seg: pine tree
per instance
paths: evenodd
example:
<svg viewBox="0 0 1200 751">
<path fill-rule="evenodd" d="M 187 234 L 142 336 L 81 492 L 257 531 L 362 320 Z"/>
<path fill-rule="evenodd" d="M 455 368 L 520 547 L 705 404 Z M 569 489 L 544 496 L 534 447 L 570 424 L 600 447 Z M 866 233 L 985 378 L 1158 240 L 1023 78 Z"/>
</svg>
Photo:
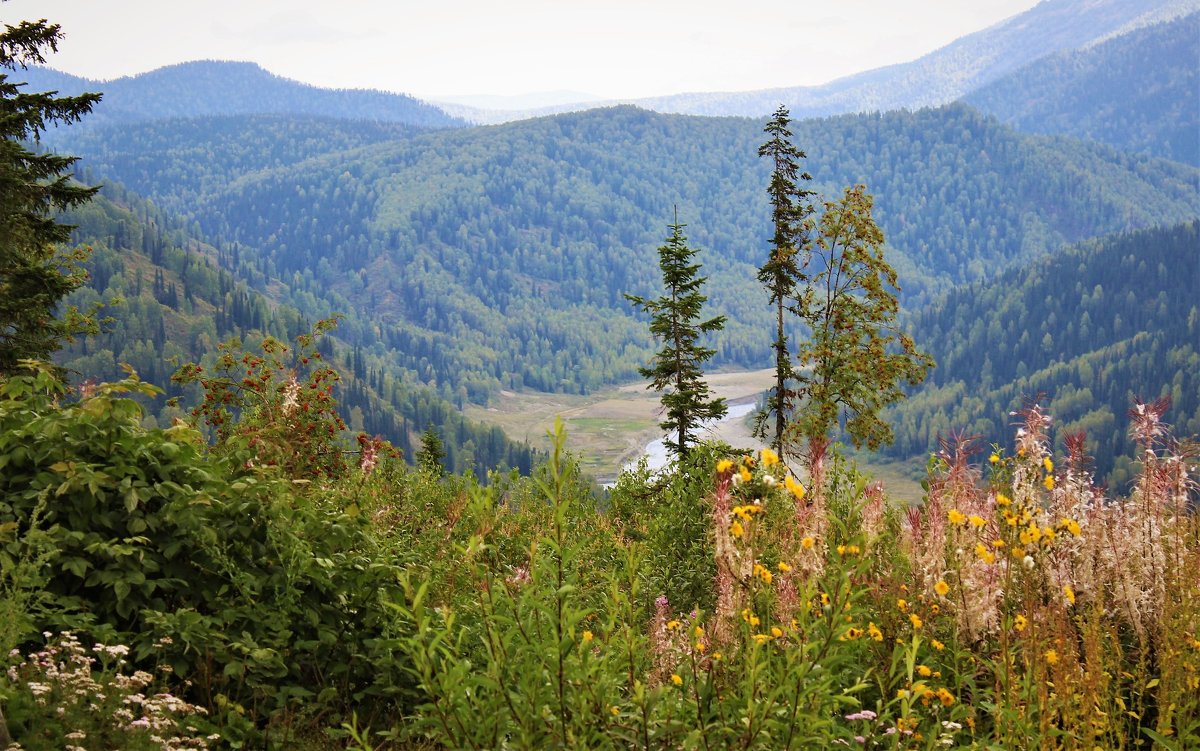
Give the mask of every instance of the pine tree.
<svg viewBox="0 0 1200 751">
<path fill-rule="evenodd" d="M 814 191 L 799 186 L 797 181 L 811 181 L 811 174 L 799 171 L 798 160 L 807 157 L 791 143 L 789 110 L 781 104 L 764 129 L 770 139 L 759 148 L 759 157 L 769 157 L 774 165 L 768 191 L 772 208 L 773 233 L 769 257 L 759 271 L 758 278 L 767 290 L 770 303 L 775 309 L 776 317 L 775 359 L 776 381 L 768 396 L 766 410 L 758 415 L 754 434 L 764 440 L 770 435 L 773 448 L 782 456 L 785 450 L 784 436 L 789 416 L 795 405 L 796 393 L 793 386 L 796 376 L 786 335 L 787 313 L 795 313 L 794 301 L 806 281 L 802 254 L 807 251 L 813 208 L 811 201 Z M 773 433 L 768 429 L 768 422 L 773 414 L 775 423 Z"/>
<path fill-rule="evenodd" d="M 431 425 L 422 433 L 421 446 L 416 455 L 417 467 L 439 477 L 444 474 L 445 468 L 446 450 L 436 428 Z"/>
<path fill-rule="evenodd" d="M 720 316 L 699 322 L 701 308 L 708 298 L 699 291 L 707 278 L 696 276 L 701 266 L 691 262 L 697 251 L 688 246 L 676 214 L 675 223 L 668 226 L 671 232 L 666 244 L 658 248 L 665 295 L 653 300 L 631 295 L 625 297 L 651 316 L 650 332 L 663 347 L 655 356 L 652 367 L 638 369 L 640 373 L 651 381 L 647 388 L 663 392 L 661 400 L 666 416 L 659 426 L 668 433 L 664 445 L 680 459 L 686 458 L 689 447 L 696 442 L 696 431 L 703 420 L 723 418 L 727 410 L 724 399 L 712 398 L 700 366 L 714 355 L 715 350 L 701 346 L 699 340 L 702 334 L 722 330 L 725 318 Z"/>
<path fill-rule="evenodd" d="M 92 327 L 88 319 L 69 309 L 56 319 L 55 312 L 65 295 L 85 282 L 86 276 L 80 265 L 86 256 L 84 251 L 64 251 L 60 245 L 68 241 L 72 227 L 55 221 L 54 213 L 87 202 L 97 189 L 72 184 L 67 171 L 77 158 L 31 151 L 26 144 L 35 143 L 49 124 L 68 124 L 80 120 L 100 98 L 100 94 L 85 94 L 74 97 L 56 97 L 53 93 L 25 93 L 6 73 L 0 72 L 0 375 L 13 372 L 21 358 L 47 359 L 65 340 Z M 15 71 L 45 61 L 44 51 L 56 51 L 62 29 L 43 21 L 6 25 L 0 36 L 0 71 Z"/>
<path fill-rule="evenodd" d="M 809 268 L 813 271 L 801 297 L 799 311 L 801 321 L 811 329 L 811 336 L 798 347 L 799 368 L 796 373 L 801 401 L 796 418 L 796 429 L 809 446 L 810 458 L 819 454 L 811 449 L 824 443 L 835 428 L 843 428 L 857 448 L 864 445 L 873 450 L 892 441 L 892 429 L 878 417 L 881 409 L 904 397 L 901 381 L 911 386 L 920 383 L 934 363 L 930 356 L 917 350 L 912 338 L 897 326 L 898 298 L 897 275 L 884 258 L 884 237 L 872 217 L 873 200 L 862 184 L 846 189 L 840 202 L 827 202 L 816 235 Z"/>
</svg>

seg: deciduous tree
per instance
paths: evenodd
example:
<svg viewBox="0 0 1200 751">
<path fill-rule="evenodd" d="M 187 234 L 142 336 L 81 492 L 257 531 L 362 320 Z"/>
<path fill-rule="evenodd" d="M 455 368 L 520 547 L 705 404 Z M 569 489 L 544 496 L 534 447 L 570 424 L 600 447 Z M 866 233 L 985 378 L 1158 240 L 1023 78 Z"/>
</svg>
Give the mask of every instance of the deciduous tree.
<svg viewBox="0 0 1200 751">
<path fill-rule="evenodd" d="M 797 378 L 800 401 L 793 430 L 811 447 L 822 443 L 839 427 L 844 429 L 856 447 L 865 445 L 872 450 L 892 441 L 892 429 L 878 417 L 881 409 L 903 397 L 902 383 L 917 385 L 934 364 L 932 357 L 918 350 L 910 336 L 897 325 L 898 299 L 897 275 L 884 258 L 884 236 L 872 217 L 873 198 L 862 185 L 847 188 L 839 201 L 826 202 L 809 261 L 810 274 L 800 300 L 799 317 L 811 330 L 810 338 L 799 345 Z"/>
</svg>

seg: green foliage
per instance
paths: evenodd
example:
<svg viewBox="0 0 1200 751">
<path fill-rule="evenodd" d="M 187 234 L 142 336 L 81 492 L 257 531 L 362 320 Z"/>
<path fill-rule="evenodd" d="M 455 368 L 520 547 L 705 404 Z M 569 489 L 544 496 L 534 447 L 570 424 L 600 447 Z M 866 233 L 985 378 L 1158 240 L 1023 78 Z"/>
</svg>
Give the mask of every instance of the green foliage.
<svg viewBox="0 0 1200 751">
<path fill-rule="evenodd" d="M 421 447 L 416 456 L 417 466 L 435 476 L 440 477 L 445 473 L 444 461 L 445 457 L 444 445 L 435 428 L 431 426 L 422 433 Z"/>
<path fill-rule="evenodd" d="M 21 84 L 10 80 L 13 71 L 44 61 L 47 51 L 55 51 L 62 34 L 60 27 L 43 21 L 6 25 L 0 36 L 0 72 L 0 90 L 0 375 L 16 372 L 19 360 L 26 358 L 48 358 L 64 341 L 95 326 L 72 308 L 56 319 L 57 307 L 64 297 L 87 280 L 81 265 L 88 254 L 85 250 L 66 251 L 58 247 L 69 240 L 72 226 L 57 222 L 56 212 L 87 202 L 97 189 L 73 184 L 68 170 L 78 158 L 29 150 L 49 126 L 79 121 L 100 99 L 100 94 L 85 94 L 75 97 L 58 97 L 45 93 L 25 93 Z"/>
<path fill-rule="evenodd" d="M 723 330 L 725 319 L 720 316 L 700 321 L 701 309 L 708 298 L 699 292 L 707 277 L 697 276 L 701 264 L 691 262 L 697 251 L 689 247 L 682 231 L 684 226 L 676 220 L 666 244 L 658 247 L 664 294 L 652 300 L 633 295 L 625 296 L 644 312 L 651 314 L 650 332 L 662 347 L 655 356 L 652 367 L 640 368 L 639 373 L 650 381 L 646 388 L 663 392 L 661 399 L 666 418 L 659 425 L 666 433 L 665 446 L 679 458 L 686 458 L 690 448 L 696 442 L 696 432 L 704 420 L 720 419 L 727 411 L 724 399 L 711 397 L 701 366 L 715 354 L 715 350 L 700 344 L 700 337 Z"/>
<path fill-rule="evenodd" d="M 296 496 L 301 487 L 272 472 L 242 469 L 238 462 L 206 454 L 198 433 L 183 425 L 160 431 L 142 428 L 139 403 L 122 395 L 153 391 L 134 377 L 101 387 L 80 402 L 58 405 L 62 386 L 46 381 L 45 370 L 0 380 L 0 526 L 13 525 L 18 535 L 5 541 L 1 562 L 22 561 L 32 524 L 46 531 L 38 545 L 54 546 L 33 581 L 5 583 L 4 592 L 20 587 L 41 589 L 43 596 L 30 600 L 27 622 L 37 630 L 72 631 L 128 646 L 135 665 L 155 657 L 191 683 L 188 696 L 217 712 L 213 722 L 229 738 L 249 736 L 287 718 L 301 706 L 334 713 L 351 702 L 363 709 L 386 706 L 411 694 L 392 649 L 393 628 L 378 595 L 396 577 L 404 552 L 379 548 L 353 501 L 359 482 L 350 482 L 327 495 Z"/>
<path fill-rule="evenodd" d="M 861 185 L 847 188 L 841 201 L 826 203 L 806 267 L 809 275 L 798 304 L 799 317 L 812 333 L 798 346 L 796 379 L 801 403 L 793 426 L 809 445 L 824 444 L 834 432 L 843 429 L 856 446 L 865 445 L 872 449 L 892 441 L 892 429 L 880 419 L 880 410 L 904 397 L 902 382 L 910 387 L 921 382 L 934 359 L 916 349 L 912 337 L 900 330 L 897 319 L 899 309 L 897 275 L 884 258 L 884 238 L 872 216 L 872 198 Z"/>
</svg>

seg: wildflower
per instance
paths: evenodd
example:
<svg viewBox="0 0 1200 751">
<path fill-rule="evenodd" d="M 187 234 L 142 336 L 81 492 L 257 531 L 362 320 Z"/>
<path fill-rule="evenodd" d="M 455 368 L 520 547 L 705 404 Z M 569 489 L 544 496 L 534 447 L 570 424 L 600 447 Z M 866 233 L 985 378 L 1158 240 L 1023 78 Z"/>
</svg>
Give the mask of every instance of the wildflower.
<svg viewBox="0 0 1200 751">
<path fill-rule="evenodd" d="M 1076 597 L 1074 591 L 1070 585 L 1065 585 L 1063 588 L 1063 592 L 1066 599 L 1069 605 L 1072 606 L 1075 604 Z"/>
<path fill-rule="evenodd" d="M 1022 564 L 1027 570 L 1031 570 L 1034 567 L 1035 563 L 1034 559 L 1031 556 L 1027 555 L 1022 559 Z"/>
<path fill-rule="evenodd" d="M 916 667 L 917 673 L 923 677 L 931 677 L 933 672 L 932 669 L 925 665 L 921 664 Z"/>
<path fill-rule="evenodd" d="M 1048 665 L 1055 665 L 1059 661 L 1059 657 L 1056 651 L 1052 649 L 1048 650 L 1044 653 L 1044 659 Z"/>
<path fill-rule="evenodd" d="M 761 645 L 765 643 L 771 639 L 770 635 L 760 633 L 752 635 L 754 640 L 755 640 L 756 644 Z"/>
<path fill-rule="evenodd" d="M 814 546 L 815 542 L 812 537 L 806 537 L 801 540 L 801 547 L 807 550 L 811 550 Z"/>
<path fill-rule="evenodd" d="M 863 629 L 855 627 L 850 627 L 843 636 L 843 640 L 858 640 L 863 634 Z"/>
<path fill-rule="evenodd" d="M 1046 456 L 1043 460 L 1043 467 L 1047 473 L 1053 472 L 1054 468 L 1054 464 L 1050 457 Z"/>
<path fill-rule="evenodd" d="M 955 525 L 961 525 L 967 521 L 967 516 L 965 515 L 957 509 L 950 509 L 947 515 L 949 523 Z"/>
<path fill-rule="evenodd" d="M 1027 625 L 1027 621 L 1026 617 L 1022 614 L 1017 614 L 1014 620 L 1014 629 L 1019 632 L 1021 632 L 1025 629 Z"/>
<path fill-rule="evenodd" d="M 700 625 L 695 626 L 693 631 L 694 635 L 699 638 L 703 636 L 705 632 L 704 628 Z"/>
<path fill-rule="evenodd" d="M 907 609 L 907 601 L 902 598 L 897 600 L 897 608 L 902 612 Z"/>
<path fill-rule="evenodd" d="M 590 643 L 594 637 L 593 633 L 589 630 L 584 630 L 582 636 L 582 640 L 584 644 Z"/>
<path fill-rule="evenodd" d="M 955 703 L 955 697 L 944 687 L 942 687 L 937 690 L 937 696 L 942 705 L 949 707 Z"/>
<path fill-rule="evenodd" d="M 869 622 L 867 629 L 867 633 L 868 637 L 880 643 L 883 639 L 883 635 L 880 629 L 872 622 Z"/>
<path fill-rule="evenodd" d="M 977 529 L 985 526 L 986 522 L 981 516 L 977 515 L 971 515 L 968 520 L 971 525 Z"/>
<path fill-rule="evenodd" d="M 917 614 L 913 613 L 914 614 L 910 614 L 909 619 L 911 623 L 914 630 L 918 630 L 922 628 L 923 624 L 922 620 Z"/>
<path fill-rule="evenodd" d="M 738 520 L 734 520 L 730 526 L 730 534 L 735 538 L 741 538 L 744 533 L 744 529 Z"/>
<path fill-rule="evenodd" d="M 774 638 L 781 638 L 784 634 L 783 630 L 777 626 L 773 626 L 771 629 L 771 633 Z"/>
<path fill-rule="evenodd" d="M 674 685 L 679 686 L 683 684 L 683 679 L 677 674 L 672 674 L 670 679 Z"/>
<path fill-rule="evenodd" d="M 848 721 L 861 720 L 874 720 L 877 718 L 877 714 L 871 710 L 862 710 L 845 716 L 844 719 Z"/>
<path fill-rule="evenodd" d="M 935 639 L 931 640 L 931 645 L 935 650 L 940 651 L 944 650 L 945 644 Z"/>
<path fill-rule="evenodd" d="M 792 571 L 792 567 L 786 563 L 781 561 L 777 565 L 780 572 L 784 573 L 788 573 Z"/>
<path fill-rule="evenodd" d="M 706 648 L 705 644 L 699 640 L 695 645 L 695 650 L 702 654 L 705 652 Z"/>
<path fill-rule="evenodd" d="M 734 464 L 732 460 L 724 459 L 718 462 L 716 466 L 716 472 L 719 474 L 724 474 L 730 471 Z"/>
<path fill-rule="evenodd" d="M 1048 491 L 1054 489 L 1055 485 L 1055 481 L 1053 475 L 1047 475 L 1043 483 L 1043 484 Z"/>
<path fill-rule="evenodd" d="M 1048 526 L 1043 528 L 1041 533 L 1044 543 L 1048 545 L 1053 542 L 1056 536 L 1055 530 Z"/>
<path fill-rule="evenodd" d="M 739 467 L 739 475 L 740 479 L 744 482 L 749 482 L 752 478 L 750 470 L 744 465 Z"/>
<path fill-rule="evenodd" d="M 989 457 L 989 462 L 994 465 L 1000 462 L 1000 457 L 998 453 L 992 453 Z"/>
<path fill-rule="evenodd" d="M 772 583 L 773 575 L 769 569 L 759 564 L 754 564 L 753 575 L 761 579 L 764 583 L 768 585 Z"/>
<path fill-rule="evenodd" d="M 611 705 L 610 708 L 610 713 L 614 716 L 618 716 L 619 714 L 619 708 L 615 705 Z"/>
<path fill-rule="evenodd" d="M 1060 520 L 1059 526 L 1069 532 L 1072 536 L 1077 537 L 1081 535 L 1081 528 L 1078 522 L 1065 517 Z"/>
<path fill-rule="evenodd" d="M 790 474 L 785 477 L 784 482 L 785 487 L 791 492 L 798 502 L 804 498 L 806 491 L 802 484 L 797 481 Z"/>
<path fill-rule="evenodd" d="M 948 584 L 943 580 L 939 580 L 934 587 L 935 592 L 940 596 L 945 597 L 948 593 L 950 588 Z"/>
<path fill-rule="evenodd" d="M 987 546 L 981 542 L 976 544 L 975 552 L 977 556 L 986 563 L 990 564 L 995 562 L 996 556 L 989 550 Z"/>
<path fill-rule="evenodd" d="M 671 631 L 678 629 L 681 625 L 680 621 L 676 620 L 669 620 L 666 625 L 666 630 Z"/>
<path fill-rule="evenodd" d="M 779 462 L 778 454 L 769 448 L 763 448 L 760 452 L 761 462 L 764 467 L 769 467 Z"/>
<path fill-rule="evenodd" d="M 751 612 L 750 609 L 747 608 L 742 610 L 741 614 L 744 621 L 753 627 L 759 625 L 760 619 Z"/>
</svg>

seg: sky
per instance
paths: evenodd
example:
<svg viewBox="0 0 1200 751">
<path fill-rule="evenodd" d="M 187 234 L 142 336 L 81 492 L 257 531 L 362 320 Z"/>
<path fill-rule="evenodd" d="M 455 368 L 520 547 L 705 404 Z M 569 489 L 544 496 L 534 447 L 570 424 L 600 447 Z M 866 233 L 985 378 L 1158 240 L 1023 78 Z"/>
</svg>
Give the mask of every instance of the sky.
<svg viewBox="0 0 1200 751">
<path fill-rule="evenodd" d="M 818 84 L 860 71 L 912 59 L 1034 6 L 1034 0 L 403 0 L 10 0 L 0 3 L 0 23 L 44 18 L 61 25 L 66 36 L 48 65 L 89 79 L 106 80 L 195 59 L 250 60 L 278 75 L 323 87 L 379 89 L 430 98 L 461 95 L 510 95 L 566 90 L 606 98 L 633 98 L 694 91 L 736 91 Z"/>
</svg>

